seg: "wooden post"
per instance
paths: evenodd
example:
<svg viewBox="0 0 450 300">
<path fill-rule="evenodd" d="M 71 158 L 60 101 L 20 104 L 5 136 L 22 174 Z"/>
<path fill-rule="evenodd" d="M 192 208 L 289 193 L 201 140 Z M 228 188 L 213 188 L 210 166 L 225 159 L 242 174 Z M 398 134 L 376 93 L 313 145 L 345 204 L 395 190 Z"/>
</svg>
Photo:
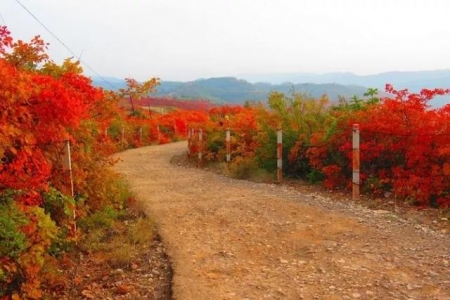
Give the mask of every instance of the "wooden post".
<svg viewBox="0 0 450 300">
<path fill-rule="evenodd" d="M 226 131 L 226 157 L 227 167 L 229 168 L 230 163 L 231 159 L 231 137 L 230 130 L 229 127 Z"/>
<path fill-rule="evenodd" d="M 159 144 L 160 138 L 160 128 L 158 124 L 157 127 L 157 140 Z"/>
<path fill-rule="evenodd" d="M 203 144 L 202 146 L 203 140 L 203 130 L 201 129 L 199 129 L 199 134 L 198 139 L 199 143 L 198 161 L 198 167 L 201 168 L 202 166 L 202 152 Z"/>
<path fill-rule="evenodd" d="M 139 129 L 139 139 L 141 144 L 142 144 L 143 130 L 141 126 Z"/>
<path fill-rule="evenodd" d="M 354 124 L 353 127 L 353 134 L 352 138 L 353 146 L 353 167 L 352 190 L 352 196 L 353 200 L 355 200 L 359 199 L 360 195 L 360 135 L 359 124 Z"/>
<path fill-rule="evenodd" d="M 277 179 L 279 183 L 282 181 L 282 131 L 280 127 L 277 131 Z"/>
<path fill-rule="evenodd" d="M 187 134 L 187 154 L 188 158 L 190 158 L 191 152 L 191 128 L 189 128 Z"/>
<path fill-rule="evenodd" d="M 71 160 L 70 141 L 68 140 L 64 142 L 64 149 L 62 159 L 63 170 L 67 171 L 69 172 L 70 182 L 71 197 L 74 198 L 75 195 L 74 190 L 73 173 L 72 171 Z M 73 219 L 72 228 L 75 239 L 76 245 L 77 243 L 77 239 L 76 234 L 77 230 L 76 217 L 76 204 L 75 201 L 72 207 Z"/>
</svg>

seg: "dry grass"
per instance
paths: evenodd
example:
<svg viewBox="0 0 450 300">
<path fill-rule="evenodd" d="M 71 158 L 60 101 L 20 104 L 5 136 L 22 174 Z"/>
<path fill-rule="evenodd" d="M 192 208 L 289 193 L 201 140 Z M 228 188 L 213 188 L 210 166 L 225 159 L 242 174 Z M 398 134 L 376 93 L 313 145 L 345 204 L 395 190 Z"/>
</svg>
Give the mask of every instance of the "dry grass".
<svg viewBox="0 0 450 300">
<path fill-rule="evenodd" d="M 82 236 L 82 240 L 80 241 L 79 248 L 86 253 L 104 252 L 107 263 L 113 268 L 126 268 L 130 267 L 132 261 L 142 250 L 150 245 L 155 237 L 156 233 L 155 224 L 153 220 L 145 215 L 143 203 L 134 200 L 126 210 L 116 211 L 108 210 L 99 212 L 84 220 L 82 227 L 85 232 Z"/>
<path fill-rule="evenodd" d="M 155 233 L 155 226 L 154 221 L 146 217 L 137 219 L 134 223 L 129 225 L 128 232 L 128 243 L 135 245 L 144 245 L 149 243 L 153 240 Z"/>
<path fill-rule="evenodd" d="M 113 268 L 121 268 L 123 269 L 130 268 L 132 262 L 139 254 L 143 248 L 147 248 L 151 243 L 155 236 L 155 226 L 153 220 L 147 217 L 143 217 L 130 221 L 126 221 L 125 227 L 121 229 L 115 237 L 105 245 L 107 250 L 106 259 L 109 265 Z"/>
</svg>

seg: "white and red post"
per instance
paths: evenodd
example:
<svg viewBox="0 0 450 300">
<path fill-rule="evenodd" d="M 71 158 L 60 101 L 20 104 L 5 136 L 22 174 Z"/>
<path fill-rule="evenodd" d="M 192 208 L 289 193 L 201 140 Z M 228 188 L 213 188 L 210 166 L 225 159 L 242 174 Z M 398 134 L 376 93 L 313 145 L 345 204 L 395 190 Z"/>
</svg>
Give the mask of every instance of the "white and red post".
<svg viewBox="0 0 450 300">
<path fill-rule="evenodd" d="M 191 128 L 188 128 L 187 135 L 187 152 L 188 158 L 190 158 L 191 152 Z"/>
<path fill-rule="evenodd" d="M 278 182 L 281 182 L 282 180 L 282 131 L 280 127 L 277 131 L 277 178 Z"/>
<path fill-rule="evenodd" d="M 160 138 L 160 128 L 158 124 L 157 127 L 157 140 L 159 144 Z"/>
<path fill-rule="evenodd" d="M 226 132 L 226 158 L 227 166 L 229 169 L 229 165 L 231 160 L 231 136 L 230 129 L 227 129 Z"/>
<path fill-rule="evenodd" d="M 198 167 L 200 168 L 202 167 L 202 163 L 203 153 L 202 154 L 203 148 L 203 130 L 201 129 L 199 129 L 199 133 L 198 138 L 199 143 L 198 148 L 199 146 L 198 153 Z"/>
<path fill-rule="evenodd" d="M 353 160 L 352 165 L 353 165 L 352 188 L 352 196 L 353 200 L 355 200 L 359 199 L 360 193 L 360 131 L 359 124 L 354 124 L 353 127 L 353 134 L 352 138 L 353 146 Z"/>
</svg>

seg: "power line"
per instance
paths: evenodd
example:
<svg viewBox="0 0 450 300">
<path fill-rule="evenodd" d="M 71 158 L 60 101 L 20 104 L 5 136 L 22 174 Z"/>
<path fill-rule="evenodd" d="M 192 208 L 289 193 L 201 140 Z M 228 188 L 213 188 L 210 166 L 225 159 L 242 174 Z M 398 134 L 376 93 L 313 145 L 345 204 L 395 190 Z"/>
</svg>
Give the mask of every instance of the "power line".
<svg viewBox="0 0 450 300">
<path fill-rule="evenodd" d="M 6 23 L 0 11 L 0 17 L 2 21 L 2 24 L 6 26 Z"/>
<path fill-rule="evenodd" d="M 57 36 L 42 22 L 25 6 L 18 0 L 15 0 L 18 4 L 32 16 L 45 30 L 49 33 L 64 47 L 75 57 L 79 57 L 79 61 L 82 63 L 97 76 L 106 83 L 112 88 L 116 88 L 116 87 L 105 79 L 97 72 L 85 62 L 86 61 L 81 60 L 81 56 L 76 55 L 74 51 L 73 51 Z"/>
</svg>

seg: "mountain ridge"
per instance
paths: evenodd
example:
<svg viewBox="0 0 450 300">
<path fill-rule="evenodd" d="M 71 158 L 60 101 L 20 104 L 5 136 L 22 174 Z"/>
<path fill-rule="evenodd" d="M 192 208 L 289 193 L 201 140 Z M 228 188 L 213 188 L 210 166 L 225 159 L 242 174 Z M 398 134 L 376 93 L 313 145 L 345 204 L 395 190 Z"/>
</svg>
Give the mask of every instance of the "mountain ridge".
<svg viewBox="0 0 450 300">
<path fill-rule="evenodd" d="M 319 97 L 326 93 L 332 101 L 341 96 L 345 97 L 360 96 L 369 88 L 378 88 L 380 92 L 384 91 L 386 83 L 390 83 L 397 89 L 408 89 L 413 92 L 417 92 L 424 88 L 445 88 L 450 87 L 450 69 L 442 69 L 438 70 L 414 71 L 392 71 L 367 75 L 360 75 L 350 72 L 308 73 L 309 72 L 254 74 L 243 74 L 238 77 L 223 77 L 201 78 L 191 81 L 162 81 L 154 96 L 161 97 L 166 96 L 184 99 L 195 98 L 208 99 L 215 102 L 223 102 L 233 104 L 241 104 L 248 100 L 265 101 L 272 90 L 289 94 L 292 90 L 309 94 L 313 97 Z M 117 89 L 126 86 L 124 80 L 112 77 L 103 77 Z M 440 107 L 450 102 L 449 96 L 435 98 L 430 104 L 435 107 Z M 94 77 L 93 84 L 107 89 L 111 89 L 110 85 Z"/>
<path fill-rule="evenodd" d="M 366 87 L 354 85 L 343 85 L 331 83 L 322 84 L 306 83 L 297 84 L 289 82 L 285 82 L 282 84 L 258 83 L 251 83 L 243 79 L 239 79 L 234 77 L 213 77 L 204 79 L 204 78 L 186 82 L 170 81 L 162 81 L 152 96 L 161 97 L 170 97 L 182 99 L 199 98 L 204 99 L 208 99 L 214 102 L 223 102 L 233 104 L 242 104 L 246 101 L 266 101 L 270 92 L 275 91 L 286 93 L 294 91 L 308 94 L 313 97 L 319 97 L 327 93 L 330 99 L 335 100 L 340 96 L 347 97 L 351 97 L 355 95 L 362 96 L 367 89 Z M 93 84 L 106 89 L 111 89 L 112 84 L 115 90 L 126 87 L 125 81 L 116 78 L 104 77 L 109 83 L 104 82 L 99 78 L 93 78 Z"/>
<path fill-rule="evenodd" d="M 259 82 L 269 82 L 274 84 L 278 84 L 284 81 L 289 81 L 294 83 L 307 82 L 320 84 L 333 82 L 339 84 L 353 84 L 372 87 L 373 88 L 384 88 L 386 83 L 393 84 L 395 88 L 402 89 L 407 88 L 412 91 L 416 92 L 423 88 L 443 88 L 450 87 L 450 69 L 440 69 L 436 70 L 412 71 L 391 71 L 366 75 L 360 75 L 350 72 L 338 72 L 316 73 L 299 72 L 285 73 L 251 74 L 242 74 L 238 76 L 252 83 Z"/>
<path fill-rule="evenodd" d="M 263 82 L 279 83 L 284 81 L 299 82 L 309 82 L 319 84 L 329 82 L 333 82 L 337 84 L 351 85 L 351 84 L 380 89 L 378 90 L 383 92 L 387 83 L 392 84 L 396 90 L 407 89 L 413 92 L 418 92 L 424 88 L 432 89 L 437 88 L 450 88 L 450 69 L 438 69 L 436 70 L 410 71 L 391 71 L 374 74 L 364 75 L 360 75 L 350 72 L 309 73 L 305 72 L 291 73 L 250 74 L 244 74 L 239 76 L 251 82 Z M 440 107 L 446 104 L 450 103 L 450 96 L 438 96 L 429 103 L 434 107 Z"/>
</svg>

